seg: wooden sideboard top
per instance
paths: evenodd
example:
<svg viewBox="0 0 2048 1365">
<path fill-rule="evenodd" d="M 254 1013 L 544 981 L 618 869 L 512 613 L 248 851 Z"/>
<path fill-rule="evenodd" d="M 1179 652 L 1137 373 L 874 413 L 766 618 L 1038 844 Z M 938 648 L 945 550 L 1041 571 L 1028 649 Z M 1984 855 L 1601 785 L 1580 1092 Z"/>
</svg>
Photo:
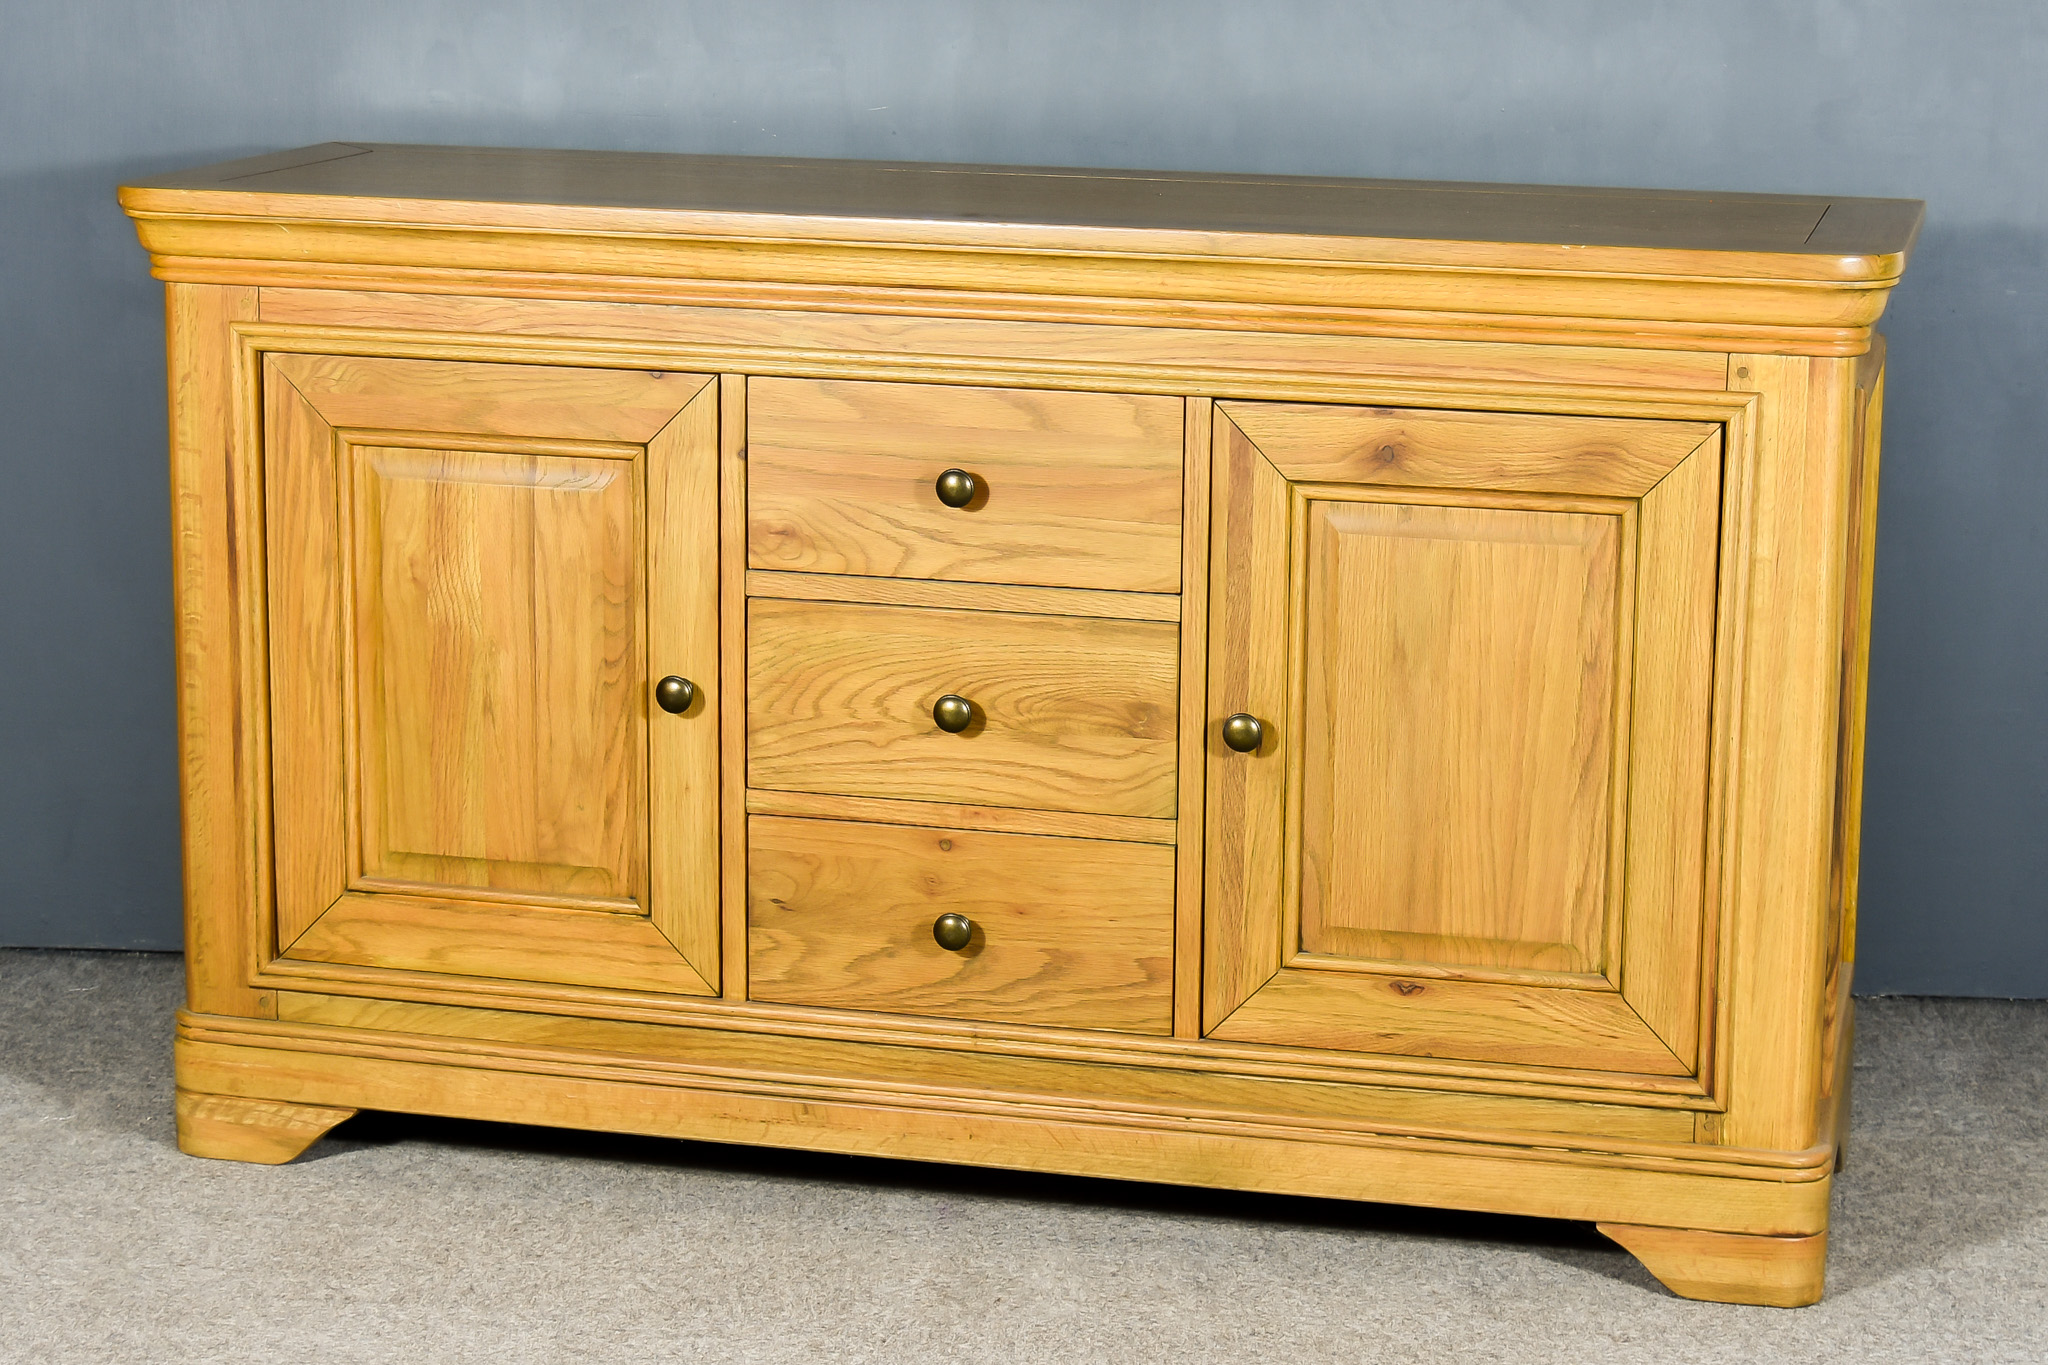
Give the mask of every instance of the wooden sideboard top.
<svg viewBox="0 0 2048 1365">
<path fill-rule="evenodd" d="M 863 161 L 332 143 L 158 177 L 128 191 L 154 203 L 224 194 L 275 201 L 310 196 L 429 203 L 655 211 L 678 219 L 736 216 L 1095 229 L 1119 232 L 1182 232 L 1766 253 L 1831 261 L 1836 277 L 1896 275 L 1918 232 L 1924 205 L 1911 200 Z M 1813 268 L 1787 261 L 1787 274 Z"/>
<path fill-rule="evenodd" d="M 120 190 L 161 279 L 364 288 L 421 286 L 424 271 L 462 272 L 463 288 L 518 284 L 517 290 L 663 302 L 711 301 L 705 280 L 766 286 L 732 302 L 772 302 L 772 290 L 905 291 L 902 311 L 959 311 L 963 296 L 978 293 L 975 315 L 1142 321 L 1144 312 L 1199 303 L 1216 325 L 1552 340 L 1606 335 L 1633 345 L 1858 354 L 1915 241 L 1925 206 L 1912 200 L 657 154 L 330 143 L 151 178 Z M 1019 310 L 1018 296 L 1069 301 Z"/>
</svg>

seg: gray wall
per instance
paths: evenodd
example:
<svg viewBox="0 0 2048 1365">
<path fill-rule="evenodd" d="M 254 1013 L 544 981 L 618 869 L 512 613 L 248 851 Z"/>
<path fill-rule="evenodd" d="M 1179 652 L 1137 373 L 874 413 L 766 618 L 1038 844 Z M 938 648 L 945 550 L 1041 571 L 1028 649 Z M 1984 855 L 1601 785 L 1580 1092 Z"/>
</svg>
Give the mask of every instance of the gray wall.
<svg viewBox="0 0 2048 1365">
<path fill-rule="evenodd" d="M 2048 174 L 2048 9 L 2025 1 L 1533 0 L 1518 3 L 1129 0 L 515 3 L 401 0 L 281 4 L 256 0 L 0 0 L 0 783 L 0 944 L 174 947 L 179 939 L 160 298 L 111 191 L 123 177 L 328 139 L 856 156 L 1907 196 L 1929 200 L 1928 229 L 1886 321 L 1891 357 L 1869 737 L 1861 990 L 2048 996 L 2048 592 L 2043 527 L 2048 521 Z"/>
</svg>

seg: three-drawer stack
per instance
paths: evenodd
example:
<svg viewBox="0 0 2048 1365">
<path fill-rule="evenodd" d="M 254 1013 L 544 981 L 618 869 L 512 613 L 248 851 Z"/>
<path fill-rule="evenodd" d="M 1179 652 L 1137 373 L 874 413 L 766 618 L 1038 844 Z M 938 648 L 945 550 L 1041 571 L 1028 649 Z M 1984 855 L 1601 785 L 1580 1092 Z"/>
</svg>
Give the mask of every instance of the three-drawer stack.
<svg viewBox="0 0 2048 1365">
<path fill-rule="evenodd" d="M 747 888 L 749 996 L 757 1000 L 991 1021 L 1171 1033 L 1172 1015 L 1184 405 L 1172 397 L 872 382 L 752 379 L 747 394 Z"/>
</svg>

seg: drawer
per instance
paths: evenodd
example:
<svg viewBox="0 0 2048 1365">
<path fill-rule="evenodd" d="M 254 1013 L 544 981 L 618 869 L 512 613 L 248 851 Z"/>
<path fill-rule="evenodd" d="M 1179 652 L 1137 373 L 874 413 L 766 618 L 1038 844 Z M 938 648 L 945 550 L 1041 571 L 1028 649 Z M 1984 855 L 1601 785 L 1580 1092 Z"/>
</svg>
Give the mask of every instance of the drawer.
<svg viewBox="0 0 2048 1365">
<path fill-rule="evenodd" d="M 748 823 L 749 996 L 752 1000 L 986 1021 L 1167 1034 L 1171 1029 L 1174 852 L 1167 846 L 847 822 L 755 816 Z M 965 946 L 951 951 L 936 941 L 934 923 L 946 914 L 964 915 L 971 924 Z"/>
<path fill-rule="evenodd" d="M 747 785 L 772 790 L 1160 818 L 1175 815 L 1177 627 L 1171 623 L 755 598 L 748 607 Z M 958 734 L 940 729 L 934 718 L 935 703 L 952 694 L 972 705 L 972 721 Z"/>
<path fill-rule="evenodd" d="M 910 384 L 765 378 L 748 383 L 748 563 L 758 569 L 1159 592 L 1179 592 L 1183 402 L 1169 397 Z M 935 490 L 939 475 L 955 467 L 974 475 L 978 489 L 964 508 L 946 505 Z"/>
</svg>

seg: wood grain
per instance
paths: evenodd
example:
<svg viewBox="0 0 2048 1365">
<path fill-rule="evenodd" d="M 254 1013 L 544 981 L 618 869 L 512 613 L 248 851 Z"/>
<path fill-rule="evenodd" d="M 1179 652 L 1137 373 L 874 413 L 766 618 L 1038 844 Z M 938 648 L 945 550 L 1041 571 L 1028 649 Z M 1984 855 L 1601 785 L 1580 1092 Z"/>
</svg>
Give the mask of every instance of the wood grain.
<svg viewBox="0 0 2048 1365">
<path fill-rule="evenodd" d="M 1177 326 L 1164 315 L 1146 327 L 1109 327 L 1053 322 L 998 321 L 958 315 L 909 317 L 870 312 L 807 312 L 788 307 L 735 308 L 272 287 L 261 290 L 262 318 L 270 323 L 545 339 L 579 338 L 642 354 L 665 347 L 702 348 L 745 359 L 765 373 L 793 374 L 792 366 L 836 365 L 841 372 L 872 378 L 889 368 L 941 358 L 1028 373 L 1056 358 L 1066 366 L 1140 368 L 1181 376 L 1177 383 L 1205 394 L 1212 383 L 1241 396 L 1259 396 L 1256 386 L 1311 378 L 1374 377 L 1384 384 L 1402 380 L 1466 386 L 1489 393 L 1566 385 L 1721 391 L 1726 387 L 1725 354 L 1566 344 L 1534 345 L 1379 337 L 1338 337 L 1259 326 L 1237 331 Z M 865 308 L 909 310 L 880 289 L 862 295 Z M 1121 387 L 1100 379 L 1089 387 Z"/>
<path fill-rule="evenodd" d="M 1156 621 L 1181 621 L 1182 601 L 1178 594 L 1064 589 L 981 583 L 962 583 L 801 572 L 751 571 L 746 574 L 746 591 L 750 597 L 963 609 Z"/>
<path fill-rule="evenodd" d="M 1883 338 L 1879 337 L 1859 376 L 1852 522 L 1849 531 L 1847 578 L 1850 594 L 1844 613 L 1844 670 L 1841 714 L 1835 869 L 1831 900 L 1838 924 L 1836 955 L 1843 964 L 1854 963 L 1860 875 L 1865 736 L 1867 710 L 1884 389 Z"/>
<path fill-rule="evenodd" d="M 1880 357 L 1871 333 L 1920 221 L 1913 203 L 944 167 L 838 166 L 334 146 L 125 192 L 168 295 L 190 994 L 177 1051 L 188 1142 L 276 1160 L 328 1115 L 372 1107 L 1600 1220 L 1680 1292 L 1753 1303 L 1815 1296 L 1845 1108 Z M 496 867 L 377 773 L 389 755 L 460 747 L 479 708 L 433 650 L 479 640 L 534 686 L 475 723 L 505 732 L 469 768 L 516 771 L 469 805 L 499 811 Z M 884 674 L 922 661 L 995 679 L 979 732 L 943 738 Z M 753 966 L 807 996 L 746 999 L 761 881 L 817 889 L 800 927 Z M 698 716 L 649 716 L 647 686 L 710 649 Z M 1001 762 L 944 773 L 887 735 L 907 721 L 950 756 L 988 753 L 1000 720 L 1019 742 Z M 992 907 L 967 956 L 928 943 L 944 897 Z M 949 463 L 988 475 L 989 501 L 955 514 L 929 488 Z M 748 744 L 766 725 L 792 780 L 748 791 Z M 1245 709 L 1269 724 L 1258 754 L 1225 750 L 1219 721 Z M 525 638 L 484 611 L 492 592 L 543 622 Z M 572 483 L 602 513 L 530 513 Z M 558 762 L 543 730 L 600 758 Z M 749 563 L 780 538 L 797 562 Z"/>
<path fill-rule="evenodd" d="M 754 816 L 749 822 L 750 996 L 765 1001 L 1168 1034 L 1172 1025 L 1173 851 L 1159 846 Z M 934 941 L 933 922 L 944 913 L 967 914 L 976 928 L 967 948 L 951 952 Z"/>
<path fill-rule="evenodd" d="M 245 345 L 260 350 L 347 350 L 359 355 L 407 359 L 453 358 L 472 362 L 686 370 L 744 363 L 747 372 L 792 377 L 1146 394 L 1183 398 L 1191 393 L 1249 401 L 1305 402 L 1660 420 L 1725 422 L 1745 407 L 1742 396 L 1698 385 L 1696 354 L 1674 388 L 1619 386 L 1581 383 L 1568 359 L 1559 364 L 1557 381 L 1481 383 L 1450 367 L 1388 372 L 1299 372 L 1280 364 L 1202 369 L 1158 364 L 1093 361 L 1057 356 L 991 360 L 971 356 L 821 353 L 779 348 L 733 348 L 704 343 L 662 343 L 532 335 L 483 336 L 455 333 L 257 323 L 236 327 Z M 1645 378 L 1660 372 L 1647 366 Z"/>
<path fill-rule="evenodd" d="M 1641 500 L 1627 798 L 1626 924 L 1617 975 L 1626 1000 L 1679 1058 L 1693 1064 L 1699 1061 L 1700 1013 L 1705 990 L 1706 868 L 1722 479 L 1722 442 L 1717 433 Z"/>
<path fill-rule="evenodd" d="M 1494 414 L 1346 407 L 1326 405 L 1225 403 L 1221 408 L 1275 467 L 1293 482 L 1366 483 L 1386 487 L 1447 488 L 1640 497 L 1714 433 L 1710 424 L 1526 415 L 1509 422 Z"/>
<path fill-rule="evenodd" d="M 1190 1072 L 1259 1076 L 1593 1103 L 1621 1103 L 1719 1118 L 1718 1103 L 1693 1076 L 1613 1072 L 1563 1066 L 1340 1052 L 1276 1044 L 1235 1043 L 1212 1037 L 1191 1041 L 1168 1037 L 967 1021 L 655 993 L 641 989 L 442 975 L 408 968 L 276 959 L 252 979 L 257 984 L 281 992 L 328 991 L 454 1007 L 528 1010 L 588 1018 L 621 1018 L 674 1026 L 735 1029 L 777 1036 L 838 1039 L 866 1045 L 898 1044 L 1114 1064 L 1165 1065 Z M 1819 1144 L 1793 1152 L 1716 1146 L 1716 1159 L 1796 1173 L 1832 1164 L 1832 1148 Z"/>
<path fill-rule="evenodd" d="M 267 725 L 259 658 L 262 647 L 262 583 L 250 568 L 262 562 L 260 446 L 244 408 L 256 399 L 239 374 L 232 327 L 257 313 L 254 289 L 173 284 L 166 291 L 171 535 L 187 1001 L 194 1008 L 225 1015 L 260 1015 L 274 1008 L 273 997 L 248 985 L 250 976 L 272 952 L 265 822 L 260 819 Z"/>
<path fill-rule="evenodd" d="M 513 367 L 274 354 L 265 362 L 267 506 L 274 623 L 272 781 L 278 816 L 279 935 L 288 946 L 320 922 L 304 957 L 379 965 L 490 961 L 542 981 L 590 979 L 546 956 L 563 948 L 541 926 L 545 914 L 654 914 L 660 930 L 715 975 L 716 895 L 689 886 L 717 873 L 716 816 L 698 813 L 698 847 L 676 846 L 690 828 L 690 783 L 649 805 L 649 610 L 667 648 L 694 631 L 695 649 L 716 653 L 716 598 L 705 585 L 701 529 L 715 523 L 715 409 L 703 377 L 594 374 L 537 367 L 525 402 Z M 647 931 L 632 930 L 631 968 L 650 989 L 702 991 L 705 972 L 635 956 Z M 687 414 L 655 432 L 650 449 L 625 440 L 657 397 L 684 400 Z M 474 904 L 475 918 L 407 924 L 403 906 Z M 656 462 L 665 537 L 649 544 L 645 466 Z M 578 404 L 611 396 L 626 399 L 620 409 L 550 417 L 547 402 Z M 660 827 L 667 867 L 657 896 L 648 869 L 650 826 Z M 365 425 L 339 428 L 299 385 L 309 379 L 322 401 Z M 715 740 L 696 757 L 699 784 L 715 783 Z M 448 948 L 465 932 L 512 934 L 511 941 Z M 698 479 L 675 479 L 695 444 Z M 435 422 L 438 430 L 407 434 L 399 419 Z M 381 917 L 364 906 L 387 895 L 396 908 Z"/>
<path fill-rule="evenodd" d="M 1853 366 L 1845 361 L 1751 355 L 1731 357 L 1731 386 L 1759 393 L 1752 543 L 1740 571 L 1748 580 L 1742 659 L 1744 698 L 1729 819 L 1736 856 L 1726 888 L 1724 947 L 1730 981 L 1725 1010 L 1724 1142 L 1786 1148 L 1811 1142 L 1822 1120 L 1825 1063 L 1818 1024 L 1828 1007 L 1826 971 L 1829 889 L 1834 846 L 1850 498 Z"/>
<path fill-rule="evenodd" d="M 746 711 L 748 699 L 745 575 L 748 469 L 746 448 L 748 381 L 743 374 L 724 373 L 719 376 L 719 638 L 721 691 L 725 702 L 719 714 L 720 758 L 720 878 L 721 992 L 726 1000 L 746 999 Z"/>
<path fill-rule="evenodd" d="M 1175 941 L 1174 1030 L 1176 1037 L 1197 1038 L 1201 1033 L 1203 880 L 1204 876 L 1208 628 L 1210 556 L 1209 519 L 1215 411 L 1211 401 L 1195 397 L 1187 403 L 1183 454 L 1182 613 L 1179 643 L 1179 703 Z"/>
<path fill-rule="evenodd" d="M 643 444 L 661 430 L 704 384 L 701 375 L 553 366 L 482 367 L 456 361 L 308 354 L 275 355 L 271 362 L 334 427 L 402 431 L 449 432 L 526 439 L 550 437 Z"/>
<path fill-rule="evenodd" d="M 1670 434 L 1649 424 L 1575 424 L 1576 438 L 1611 454 L 1544 491 L 1289 481 L 1235 422 L 1259 407 L 1236 403 L 1219 414 L 1211 686 L 1254 696 L 1269 737 L 1255 756 L 1212 751 L 1205 1020 L 1211 1037 L 1671 1073 L 1695 1067 L 1687 1023 L 1701 996 L 1704 808 L 1710 700 L 1719 450 L 1711 428 L 1672 423 L 1685 436 L 1708 435 L 1653 487 L 1649 511 L 1608 493 L 1607 467 L 1633 464 L 1632 439 L 1664 451 Z M 1501 467 L 1489 450 L 1518 448 L 1520 418 L 1500 414 L 1466 423 L 1442 459 L 1461 449 L 1481 470 Z M 1632 770 L 1642 776 L 1643 838 L 1630 833 Z M 1660 693 L 1645 697 L 1632 676 L 1640 652 Z M 1325 469 L 1297 448 L 1298 468 Z M 1242 704 L 1215 697 L 1217 716 Z"/>
<path fill-rule="evenodd" d="M 963 827 L 1003 833 L 1029 834 L 1175 845 L 1181 844 L 1180 825 L 1176 820 L 1012 808 L 971 804 L 895 800 L 770 790 L 749 790 L 746 794 L 747 813 L 861 821 L 885 824 Z"/>
<path fill-rule="evenodd" d="M 176 1052 L 181 1083 L 218 1092 L 486 1119 L 877 1155 L 1343 1198 L 1372 1197 L 1435 1206 L 1609 1222 L 1620 1209 L 1674 1225 L 1804 1236 L 1826 1225 L 1828 1176 L 1791 1180 L 1709 1160 L 1607 1153 L 1569 1144 L 1491 1144 L 1329 1131 L 1306 1141 L 1298 1126 L 1250 1123 L 1231 1117 L 1125 1114 L 1067 1106 L 957 1099 L 915 1104 L 898 1091 L 825 1084 L 691 1084 L 629 1061 L 546 1059 L 467 1048 L 434 1049 L 421 1040 L 404 1047 L 297 1024 L 216 1028 L 211 1020 L 187 1019 Z"/>
<path fill-rule="evenodd" d="M 720 667 L 719 523 L 720 507 L 719 408 L 717 387 L 709 381 L 646 446 L 646 660 L 635 710 L 647 717 L 649 910 L 654 924 L 704 981 L 720 981 L 720 719 L 725 703 Z M 670 715 L 652 704 L 653 689 L 662 677 L 674 674 L 695 682 L 700 695 L 683 715 Z"/>
<path fill-rule="evenodd" d="M 580 897 L 630 912 L 647 913 L 645 474 L 641 460 L 344 444 L 351 498 L 354 599 L 351 614 L 362 874 L 384 881 Z"/>
<path fill-rule="evenodd" d="M 1613 887 L 1609 879 L 1615 700 L 1620 618 L 1622 520 L 1619 516 L 1470 507 L 1430 507 L 1315 499 L 1306 503 L 1306 701 L 1297 731 L 1303 769 L 1299 950 L 1367 959 L 1538 968 L 1567 973 L 1601 972 Z"/>
<path fill-rule="evenodd" d="M 611 1058 L 668 1074 L 748 1082 L 836 1080 L 909 1096 L 1030 1100 L 1092 1107 L 1107 1113 L 1230 1113 L 1303 1130 L 1334 1129 L 1505 1143 L 1535 1135 L 1571 1134 L 1605 1150 L 1699 1156 L 1690 1143 L 1691 1113 L 1642 1106 L 1194 1070 L 1171 1056 L 1088 1060 L 995 1053 L 959 1045 L 911 1045 L 900 1036 L 888 1042 L 755 1031 L 701 1024 L 688 1027 L 611 1018 L 575 1018 L 544 1012 L 465 1008 L 289 991 L 279 994 L 279 1018 L 301 1024 L 475 1041 L 479 1053 L 512 1047 L 561 1059 Z M 396 1043 L 432 1043 L 417 1036 Z"/>
<path fill-rule="evenodd" d="M 1240 296 L 1216 301 L 1165 291 L 1155 258 L 1116 262 L 1107 270 L 1085 257 L 1047 255 L 1026 263 L 1009 252 L 928 252 L 801 246 L 773 253 L 796 279 L 776 279 L 759 252 L 671 237 L 637 243 L 558 232 L 549 251 L 526 232 L 482 233 L 405 225 L 355 229 L 311 222 L 296 225 L 327 259 L 310 261 L 284 225 L 143 214 L 136 222 L 157 279 L 290 290 L 412 294 L 486 289 L 524 298 L 755 310 L 805 310 L 1104 326 L 1204 326 L 1223 332 L 1293 332 L 1334 337 L 1546 348 L 1653 348 L 1694 355 L 1729 352 L 1854 357 L 1865 354 L 1896 278 L 1824 291 L 1752 280 L 1658 279 L 1610 290 L 1608 280 L 1541 274 L 1501 300 L 1515 311 L 1473 313 L 1460 269 L 1428 266 L 1248 267 L 1228 292 Z M 825 377 L 950 383 L 955 378 L 877 360 L 774 367 L 726 348 L 661 347 L 660 366 L 694 369 L 726 363 Z M 1220 372 L 1196 370 L 1188 385 L 1212 396 L 1246 396 Z M 1038 381 L 1010 366 L 984 366 L 975 382 Z M 1145 392 L 1106 373 L 1135 367 L 1101 367 L 1096 383 L 1076 387 Z M 1381 395 L 1363 401 L 1415 402 L 1416 397 Z M 873 282 L 854 287 L 852 276 L 873 271 Z M 1264 397 L 1313 399 L 1296 391 Z"/>
<path fill-rule="evenodd" d="M 347 892 L 291 946 L 287 959 L 411 970 L 442 975 L 632 988 L 666 994 L 704 995 L 717 993 L 646 917 L 595 910 L 381 891 L 373 894 Z"/>
<path fill-rule="evenodd" d="M 1279 970 L 1282 960 L 1282 889 L 1287 773 L 1281 755 L 1293 741 L 1288 672 L 1289 638 L 1285 609 L 1290 574 L 1287 483 L 1223 410 L 1215 414 L 1211 513 L 1208 713 L 1202 738 L 1207 765 L 1202 1030 L 1208 1034 Z M 1221 719 L 1239 711 L 1259 718 L 1267 726 L 1265 742 L 1250 755 L 1233 752 L 1221 740 Z"/>
<path fill-rule="evenodd" d="M 868 168 L 731 163 L 735 194 L 664 203 L 641 183 L 592 204 L 536 202 L 528 186 L 539 182 L 572 199 L 575 185 L 634 179 L 694 184 L 696 163 L 651 163 L 609 154 L 374 148 L 290 174 L 339 176 L 362 194 L 291 193 L 287 179 L 167 180 L 121 191 L 159 276 L 202 282 L 467 292 L 855 310 L 892 291 L 914 312 L 1286 330 L 1290 328 L 1580 344 L 1591 338 L 1685 349 L 1859 354 L 1917 235 L 1922 207 L 1913 201 L 1743 200 L 1740 196 L 1286 180 L 947 168 Z M 822 199 L 813 174 L 866 202 L 856 240 L 845 239 L 844 218 L 806 219 L 796 211 Z M 1442 238 L 1410 238 L 1449 208 L 1459 227 Z M 1801 220 L 1834 251 L 1788 241 Z M 480 203 L 442 197 L 466 182 L 485 196 Z M 1569 241 L 1541 240 L 1569 218 Z"/>
<path fill-rule="evenodd" d="M 275 942 L 285 949 L 342 894 L 357 869 L 350 845 L 348 806 L 349 778 L 344 756 L 344 712 L 349 694 L 344 677 L 343 600 L 340 453 L 334 431 L 279 372 L 274 359 L 264 364 L 264 481 L 267 534 L 271 712 L 278 720 L 270 734 Z"/>
<path fill-rule="evenodd" d="M 332 1127 L 354 1115 L 356 1109 L 306 1105 L 202 1093 L 179 1088 L 174 1096 L 178 1148 L 189 1155 L 271 1165 L 289 1163 Z"/>
<path fill-rule="evenodd" d="M 943 801 L 1157 818 L 1175 814 L 1176 631 L 1172 624 L 753 599 L 748 605 L 748 784 L 753 787 L 896 799 Z M 932 720 L 933 705 L 947 693 L 966 697 L 976 708 L 975 722 L 959 734 L 943 733 Z"/>
<path fill-rule="evenodd" d="M 1772 263 L 1783 277 L 1844 279 L 1872 267 L 1841 255 L 1904 253 L 1920 216 L 1914 200 L 1182 172 L 347 143 L 332 143 L 174 173 L 122 191 L 128 207 L 219 198 L 247 213 L 285 207 L 300 197 L 318 197 L 330 217 L 375 220 L 388 201 L 402 201 L 429 220 L 475 224 L 477 204 L 493 205 L 498 221 L 538 226 L 565 221 L 624 230 L 684 224 L 703 234 L 758 216 L 790 219 L 789 230 L 828 239 L 844 231 L 837 219 L 860 218 L 872 240 L 926 239 L 946 232 L 973 241 L 1039 226 L 1110 240 L 1110 229 L 1198 234 L 1203 248 L 1228 255 L 1233 232 L 1339 239 L 1403 239 L 1434 248 L 1555 244 L 1593 254 L 1601 246 L 1712 253 L 1730 274 L 1754 252 L 1791 257 Z M 1827 247 L 1803 251 L 1825 220 Z"/>
<path fill-rule="evenodd" d="M 1599 1230 L 1634 1255 L 1672 1292 L 1686 1298 L 1779 1307 L 1800 1307 L 1819 1301 L 1824 1290 L 1827 1238 L 1825 1231 L 1803 1236 L 1774 1236 L 1599 1222 Z"/>
<path fill-rule="evenodd" d="M 748 565 L 760 569 L 1170 593 L 1179 591 L 1181 403 L 1167 397 L 761 378 L 750 385 Z M 940 473 L 955 466 L 974 474 L 985 490 L 965 508 L 940 503 L 932 487 Z"/>
<path fill-rule="evenodd" d="M 1858 369 L 1846 571 L 1848 599 L 1845 605 L 1835 828 L 1828 896 L 1828 922 L 1824 929 L 1824 996 L 1831 1004 L 1822 1022 L 1822 1056 L 1840 1059 L 1823 1070 L 1822 1113 L 1835 1112 L 1838 1152 L 1846 1152 L 1851 1069 L 1846 1053 L 1854 1031 L 1850 990 L 1854 974 L 1859 894 L 1865 742 L 1884 377 L 1883 337 Z"/>
<path fill-rule="evenodd" d="M 1434 976 L 1296 969 L 1279 970 L 1221 1024 L 1210 1030 L 1211 1036 L 1238 1041 L 1402 1055 L 1496 1060 L 1605 1069 L 1628 1073 L 1678 1075 L 1689 1072 L 1616 991 L 1440 978 Z"/>
</svg>

